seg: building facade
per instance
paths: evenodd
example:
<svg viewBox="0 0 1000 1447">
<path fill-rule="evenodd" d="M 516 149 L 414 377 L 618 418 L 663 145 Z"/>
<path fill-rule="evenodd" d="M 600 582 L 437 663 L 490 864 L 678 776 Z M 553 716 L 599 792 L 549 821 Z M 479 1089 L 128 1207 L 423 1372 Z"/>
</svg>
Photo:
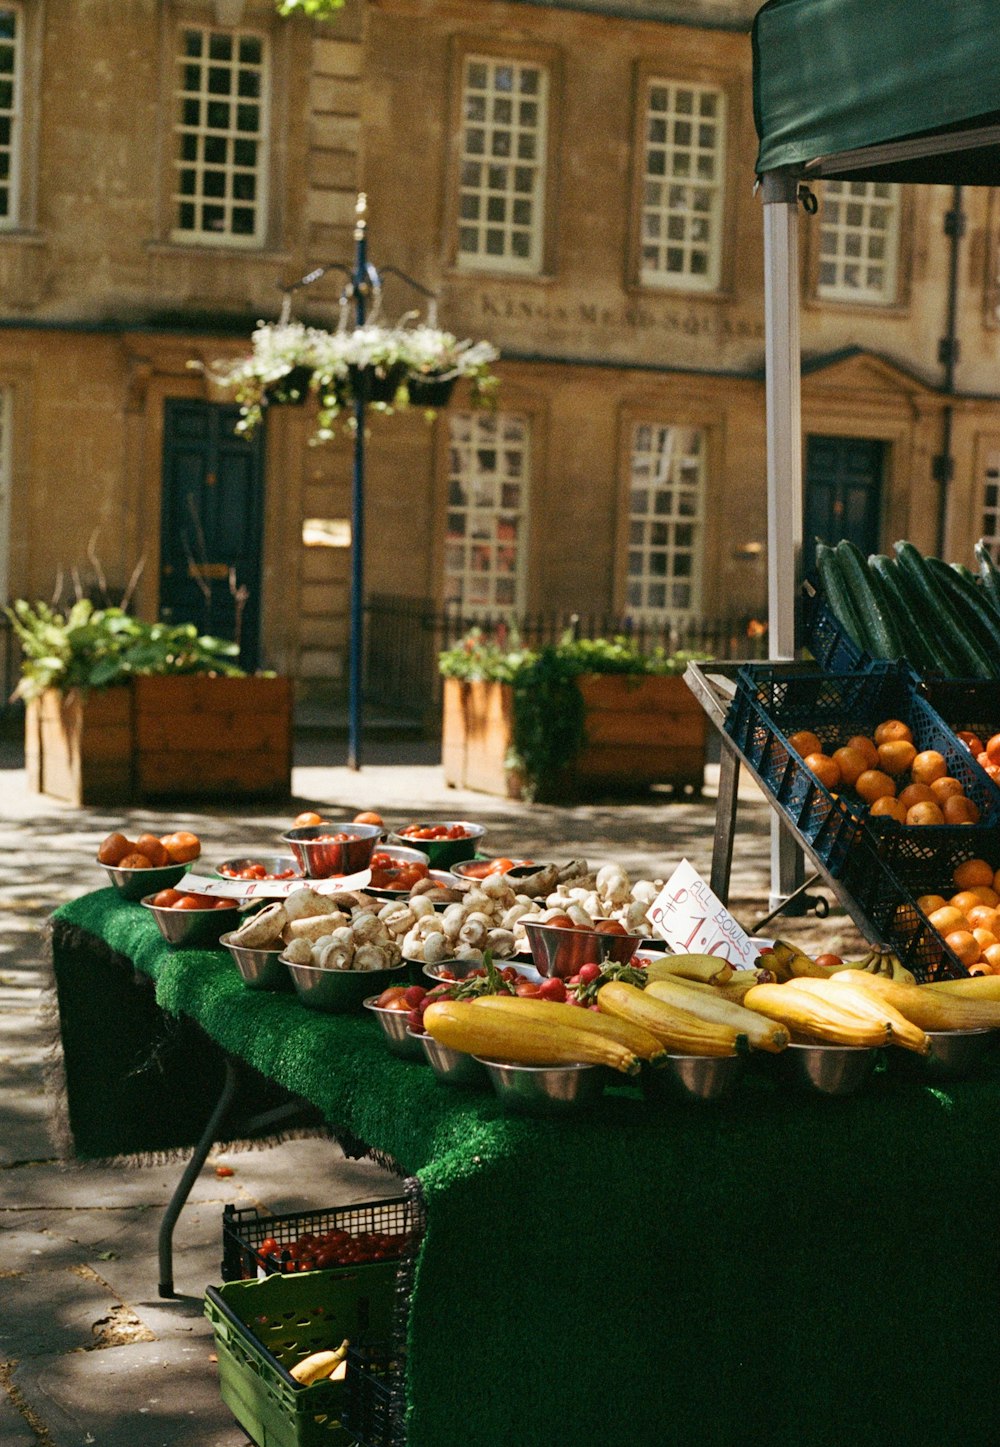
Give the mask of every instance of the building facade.
<svg viewBox="0 0 1000 1447">
<path fill-rule="evenodd" d="M 767 612 L 762 217 L 755 195 L 749 4 L 739 0 L 495 3 L 478 0 L 352 0 L 330 21 L 282 20 L 269 0 L 9 0 L 0 4 L 0 588 L 6 596 L 46 597 L 103 578 L 118 593 L 132 584 L 137 610 L 239 634 L 248 661 L 292 673 L 305 695 L 343 689 L 348 626 L 352 440 L 310 447 L 311 406 L 274 408 L 252 441 L 233 435 L 234 405 L 212 385 L 211 363 L 245 353 L 254 322 L 278 317 L 281 289 L 320 264 L 352 261 L 355 195 L 368 194 L 371 260 L 385 270 L 384 311 L 395 317 L 415 304 L 393 267 L 437 294 L 441 325 L 501 348 L 499 410 L 475 411 L 460 391 L 432 423 L 415 414 L 373 419 L 367 452 L 365 576 L 369 593 L 389 605 L 494 617 L 533 613 L 610 615 L 651 625 Z M 1000 202 L 997 191 L 837 182 L 816 189 L 817 212 L 800 215 L 806 537 L 851 535 L 869 552 L 902 537 L 966 563 L 980 534 L 1000 542 Z M 335 271 L 294 295 L 296 317 L 336 326 L 341 279 Z"/>
</svg>

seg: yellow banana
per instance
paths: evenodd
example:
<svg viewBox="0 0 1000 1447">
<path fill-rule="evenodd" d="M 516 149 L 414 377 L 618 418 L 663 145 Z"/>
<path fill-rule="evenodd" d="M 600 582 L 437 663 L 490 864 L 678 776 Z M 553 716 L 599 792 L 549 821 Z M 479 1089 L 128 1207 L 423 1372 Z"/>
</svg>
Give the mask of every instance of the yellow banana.
<svg viewBox="0 0 1000 1447">
<path fill-rule="evenodd" d="M 316 1352 L 305 1358 L 290 1369 L 290 1375 L 300 1384 L 306 1386 L 311 1385 L 318 1381 L 330 1378 L 345 1360 L 350 1341 L 346 1338 L 336 1350 Z"/>
<path fill-rule="evenodd" d="M 730 982 L 734 972 L 730 962 L 708 954 L 681 954 L 650 961 L 647 966 L 647 976 L 650 980 L 678 977 L 703 983 L 720 985 Z"/>
</svg>

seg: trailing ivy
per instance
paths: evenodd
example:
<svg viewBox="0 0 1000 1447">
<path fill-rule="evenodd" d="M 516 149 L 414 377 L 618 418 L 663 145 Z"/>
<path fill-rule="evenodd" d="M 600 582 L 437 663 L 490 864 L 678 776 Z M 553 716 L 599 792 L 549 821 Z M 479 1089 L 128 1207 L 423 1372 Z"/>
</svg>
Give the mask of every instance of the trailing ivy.
<svg viewBox="0 0 1000 1447">
<path fill-rule="evenodd" d="M 534 650 L 523 647 L 516 635 L 501 629 L 499 636 L 489 637 L 480 629 L 473 629 L 461 642 L 438 655 L 441 675 L 468 682 L 481 681 L 511 684 L 513 691 L 513 741 L 507 764 L 523 775 L 525 796 L 538 800 L 562 794 L 567 775 L 585 742 L 585 704 L 576 680 L 583 674 L 650 675 L 674 675 L 682 673 L 689 661 L 704 661 L 709 655 L 691 652 L 668 653 L 661 647 L 643 653 L 629 637 L 578 639 L 567 633 L 558 643 Z"/>
</svg>

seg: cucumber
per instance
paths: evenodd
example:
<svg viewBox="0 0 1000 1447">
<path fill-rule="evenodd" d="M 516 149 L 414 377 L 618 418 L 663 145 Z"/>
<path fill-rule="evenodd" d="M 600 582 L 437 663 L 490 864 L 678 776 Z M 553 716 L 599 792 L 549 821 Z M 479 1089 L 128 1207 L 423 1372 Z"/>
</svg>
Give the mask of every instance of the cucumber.
<svg viewBox="0 0 1000 1447">
<path fill-rule="evenodd" d="M 947 597 L 969 632 L 992 661 L 995 669 L 1000 667 L 1000 619 L 996 618 L 982 594 L 979 584 L 966 582 L 951 566 L 936 558 L 927 558 L 925 562 L 935 584 L 943 595 Z"/>
<path fill-rule="evenodd" d="M 1000 616 L 1000 571 L 994 561 L 985 540 L 981 538 L 975 545 L 975 553 L 979 566 L 982 584 L 986 597 Z"/>
<path fill-rule="evenodd" d="M 833 548 L 824 544 L 822 553 L 818 544 L 817 549 L 817 566 L 823 594 L 833 614 L 850 639 L 860 648 L 865 648 L 863 630 L 850 593 L 845 584 L 841 572 L 839 561 Z"/>
<path fill-rule="evenodd" d="M 896 564 L 885 555 L 874 554 L 868 558 L 869 570 L 873 588 L 880 592 L 883 604 L 892 614 L 903 645 L 905 658 L 921 676 L 942 671 L 935 651 L 919 628 L 915 626 L 909 604 L 903 598 L 896 576 Z"/>
<path fill-rule="evenodd" d="M 867 561 L 856 545 L 845 539 L 837 545 L 836 554 L 845 584 L 849 590 L 861 623 L 866 647 L 873 657 L 885 660 L 895 660 L 903 656 L 905 650 L 894 618 L 872 586 Z"/>
<path fill-rule="evenodd" d="M 969 634 L 962 620 L 943 590 L 935 587 L 933 577 L 918 549 L 908 541 L 897 541 L 893 547 L 904 577 L 908 582 L 908 592 L 917 604 L 916 620 L 918 625 L 933 632 L 939 644 L 939 655 L 948 668 L 950 676 L 988 678 L 997 676 L 994 660 Z"/>
</svg>

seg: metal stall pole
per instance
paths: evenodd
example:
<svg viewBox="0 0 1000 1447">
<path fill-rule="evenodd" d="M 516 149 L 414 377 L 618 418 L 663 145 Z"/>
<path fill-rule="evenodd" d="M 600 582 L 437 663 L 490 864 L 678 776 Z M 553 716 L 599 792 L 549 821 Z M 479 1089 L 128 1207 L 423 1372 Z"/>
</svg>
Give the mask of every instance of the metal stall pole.
<svg viewBox="0 0 1000 1447">
<path fill-rule="evenodd" d="M 350 635 L 349 646 L 349 691 L 348 768 L 360 770 L 363 697 L 364 543 L 365 385 L 360 381 L 355 390 L 354 414 L 355 427 L 352 503 Z M 357 200 L 354 238 L 356 246 L 355 267 L 352 283 L 355 302 L 355 325 L 361 328 L 365 323 L 369 273 L 367 261 L 366 196 L 362 192 Z"/>
</svg>

